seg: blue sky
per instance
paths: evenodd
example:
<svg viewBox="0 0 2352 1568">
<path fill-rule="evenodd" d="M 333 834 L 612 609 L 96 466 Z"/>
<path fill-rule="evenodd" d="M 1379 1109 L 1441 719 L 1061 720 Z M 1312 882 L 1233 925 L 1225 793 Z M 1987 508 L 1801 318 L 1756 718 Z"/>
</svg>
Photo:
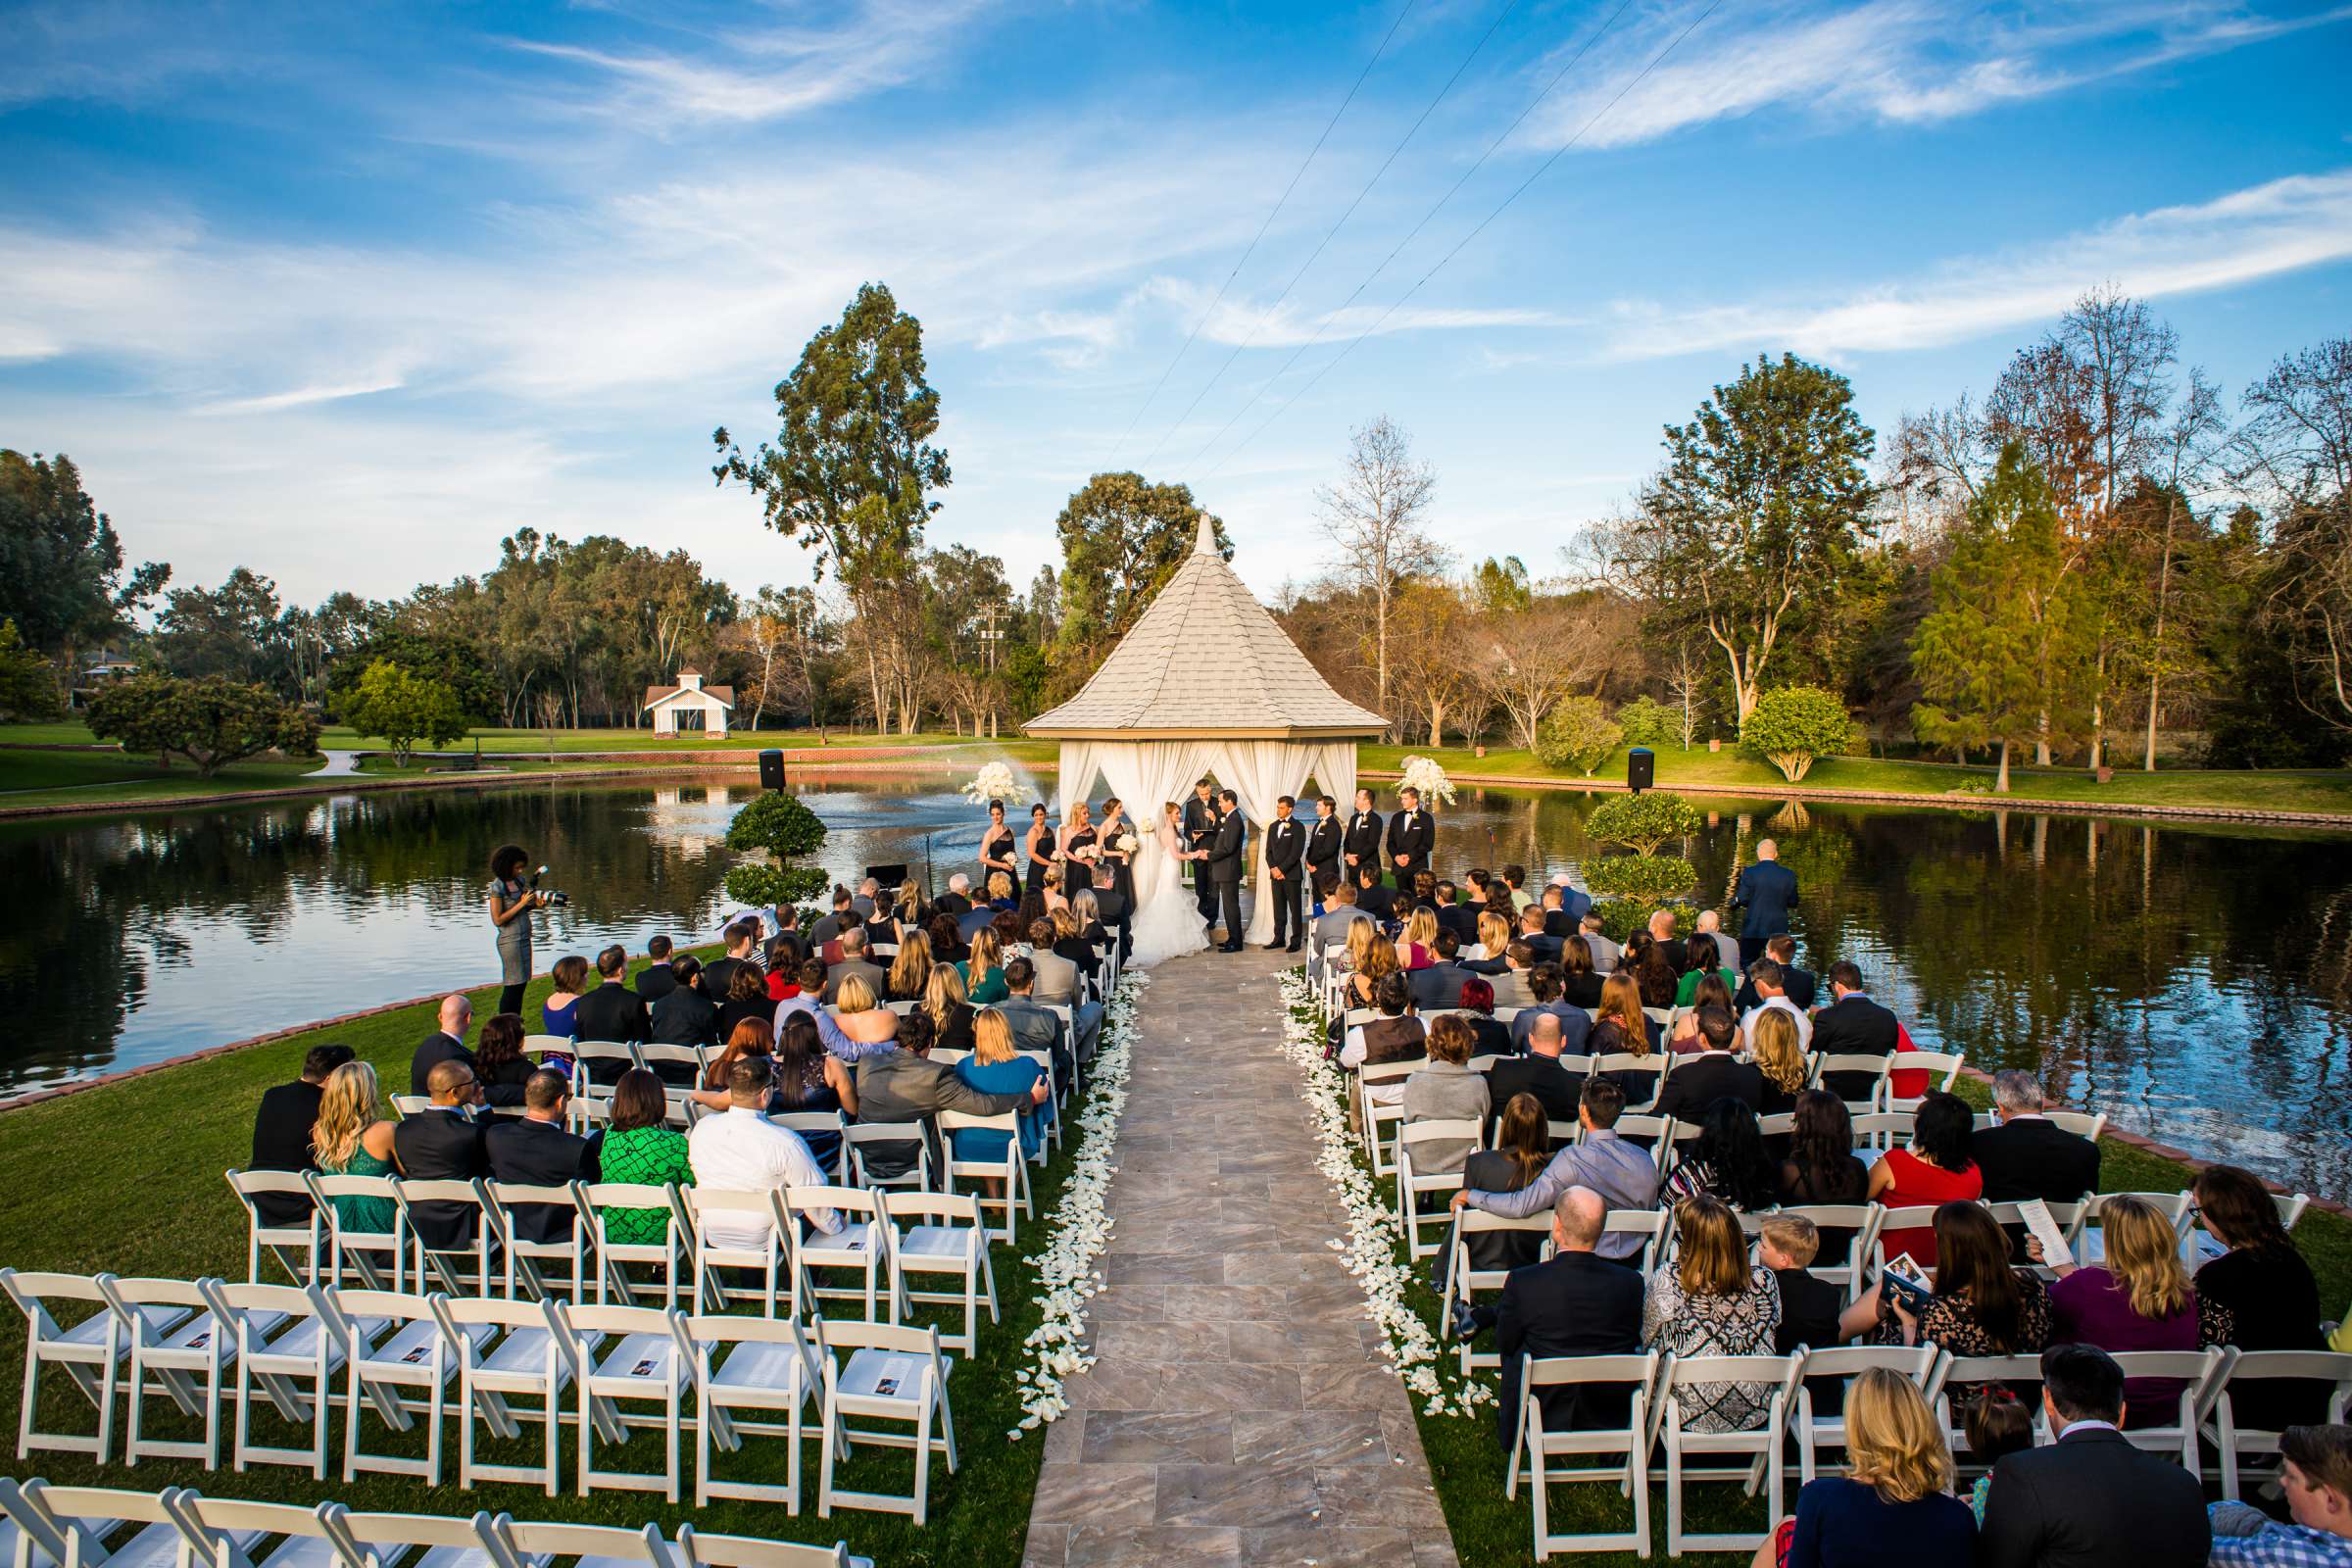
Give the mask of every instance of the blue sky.
<svg viewBox="0 0 2352 1568">
<path fill-rule="evenodd" d="M 514 527 L 687 547 L 740 591 L 808 577 L 801 549 L 761 530 L 750 500 L 710 485 L 709 431 L 772 432 L 772 387 L 863 279 L 883 279 L 923 322 L 956 477 L 933 535 L 1003 555 L 1016 583 L 1056 555 L 1051 524 L 1067 493 L 1106 466 L 1186 481 L 1235 527 L 1240 569 L 1263 595 L 1314 572 L 1313 489 L 1333 477 L 1352 425 L 1386 413 L 1439 470 L 1437 526 L 1465 562 L 1515 552 L 1539 572 L 1656 464 L 1660 431 L 1755 354 L 1790 349 L 1838 366 L 1874 425 L 1986 384 L 2078 293 L 2104 280 L 2151 298 L 2231 397 L 2280 354 L 2352 329 L 2352 5 L 2131 0 L 1980 6 L 1918 0 L 1384 0 L 1372 6 L 918 3 L 238 6 L 77 0 L 0 10 L 0 446 L 73 454 L 135 555 L 206 583 L 248 564 L 305 603 L 342 586 L 380 596 L 486 566 Z"/>
</svg>

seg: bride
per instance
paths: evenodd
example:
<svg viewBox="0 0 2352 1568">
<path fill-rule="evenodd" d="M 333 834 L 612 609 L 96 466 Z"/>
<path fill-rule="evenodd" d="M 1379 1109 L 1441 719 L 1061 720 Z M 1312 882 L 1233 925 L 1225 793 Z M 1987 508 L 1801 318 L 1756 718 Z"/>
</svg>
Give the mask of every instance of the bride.
<svg viewBox="0 0 2352 1568">
<path fill-rule="evenodd" d="M 1187 850 L 1180 828 L 1180 808 L 1172 803 L 1165 805 L 1156 835 L 1160 864 L 1151 866 L 1152 889 L 1142 907 L 1133 914 L 1133 963 L 1148 966 L 1169 958 L 1203 950 L 1207 944 L 1206 932 L 1194 898 L 1181 881 L 1181 862 L 1207 858 L 1205 852 Z"/>
</svg>

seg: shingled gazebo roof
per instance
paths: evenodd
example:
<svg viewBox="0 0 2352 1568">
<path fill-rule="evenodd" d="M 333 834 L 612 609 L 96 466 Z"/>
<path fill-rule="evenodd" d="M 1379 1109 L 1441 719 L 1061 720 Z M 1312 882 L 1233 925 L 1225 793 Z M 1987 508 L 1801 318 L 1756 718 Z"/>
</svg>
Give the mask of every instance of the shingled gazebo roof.
<svg viewBox="0 0 2352 1568">
<path fill-rule="evenodd" d="M 1220 736 L 1264 739 L 1303 739 L 1381 735 L 1387 727 L 1381 716 L 1341 697 L 1304 657 L 1217 552 L 1210 522 L 1203 513 L 1193 552 L 1077 695 L 1023 726 L 1033 738 Z"/>
</svg>

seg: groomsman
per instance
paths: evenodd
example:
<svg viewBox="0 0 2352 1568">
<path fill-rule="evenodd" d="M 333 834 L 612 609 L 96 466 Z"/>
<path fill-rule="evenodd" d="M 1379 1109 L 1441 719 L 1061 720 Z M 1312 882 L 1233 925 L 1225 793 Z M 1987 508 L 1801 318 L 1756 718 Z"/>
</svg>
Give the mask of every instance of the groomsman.
<svg viewBox="0 0 2352 1568">
<path fill-rule="evenodd" d="M 1246 859 L 1247 825 L 1234 791 L 1221 791 L 1218 800 L 1220 812 L 1206 867 L 1221 910 L 1225 939 L 1217 951 L 1229 953 L 1243 952 L 1244 946 L 1239 888 Z"/>
<path fill-rule="evenodd" d="M 1389 869 L 1400 887 L 1408 885 L 1414 873 L 1429 868 L 1434 839 L 1434 821 L 1420 807 L 1418 792 L 1409 786 L 1398 792 L 1402 807 L 1392 818 L 1388 830 Z M 1366 791 L 1362 798 L 1368 803 L 1370 796 Z"/>
<path fill-rule="evenodd" d="M 1219 817 L 1209 779 L 1203 776 L 1196 784 L 1194 798 L 1184 804 L 1182 824 L 1188 847 L 1195 851 L 1212 850 Z M 1213 924 L 1217 914 L 1215 886 L 1209 872 L 1209 861 L 1202 860 L 1195 863 L 1196 903 L 1204 924 Z"/>
<path fill-rule="evenodd" d="M 1270 877 L 1274 913 L 1274 939 L 1264 946 L 1269 950 L 1286 947 L 1291 952 L 1299 951 L 1303 936 L 1304 910 L 1300 901 L 1302 886 L 1301 868 L 1306 839 L 1305 828 L 1293 818 L 1295 800 L 1286 794 L 1277 800 L 1275 817 L 1265 830 L 1263 851 Z"/>
<path fill-rule="evenodd" d="M 1355 795 L 1355 808 L 1346 826 L 1343 844 L 1344 856 L 1344 874 L 1350 880 L 1356 880 L 1358 872 L 1365 866 L 1380 869 L 1384 822 L 1375 808 L 1373 792 L 1368 789 L 1359 789 Z"/>
<path fill-rule="evenodd" d="M 1307 865 L 1310 902 L 1313 896 L 1312 890 L 1340 879 L 1344 828 L 1336 813 L 1337 801 L 1325 794 L 1316 800 L 1316 821 L 1309 827 L 1304 858 Z"/>
</svg>

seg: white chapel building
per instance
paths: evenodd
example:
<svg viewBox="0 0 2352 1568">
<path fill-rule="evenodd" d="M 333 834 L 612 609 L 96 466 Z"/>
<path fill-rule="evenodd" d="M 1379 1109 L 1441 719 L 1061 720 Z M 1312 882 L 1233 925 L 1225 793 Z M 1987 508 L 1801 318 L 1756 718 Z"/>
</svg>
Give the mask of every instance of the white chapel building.
<svg viewBox="0 0 2352 1568">
<path fill-rule="evenodd" d="M 701 672 L 690 667 L 679 671 L 677 685 L 648 686 L 642 710 L 651 712 L 655 736 L 698 735 L 721 739 L 727 734 L 734 693 L 729 685 L 705 686 Z"/>
</svg>

